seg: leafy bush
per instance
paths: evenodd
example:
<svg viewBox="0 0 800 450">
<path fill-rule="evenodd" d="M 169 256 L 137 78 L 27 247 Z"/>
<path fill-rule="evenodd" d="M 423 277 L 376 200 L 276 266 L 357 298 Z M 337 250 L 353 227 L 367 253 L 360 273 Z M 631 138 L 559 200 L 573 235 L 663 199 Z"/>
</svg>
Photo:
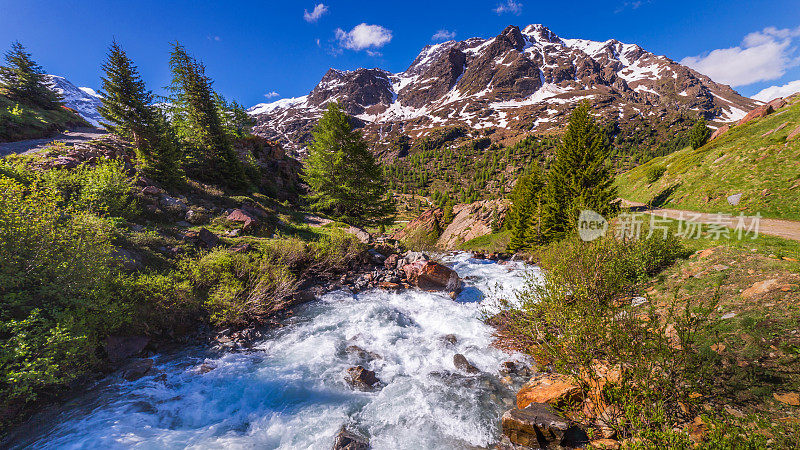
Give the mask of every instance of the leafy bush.
<svg viewBox="0 0 800 450">
<path fill-rule="evenodd" d="M 82 213 L 66 216 L 58 209 L 59 195 L 50 189 L 29 189 L 7 178 L 0 177 L 0 266 L 0 396 L 3 406 L 34 401 L 40 392 L 53 390 L 82 375 L 94 359 L 95 330 L 105 328 L 116 319 L 116 301 L 106 294 L 113 277 L 115 264 L 112 259 L 109 226 L 102 219 Z"/>
<path fill-rule="evenodd" d="M 196 258 L 190 258 L 182 261 L 180 271 L 193 287 L 196 297 L 202 299 L 214 323 L 222 325 L 240 325 L 266 318 L 285 307 L 296 290 L 304 273 L 327 274 L 344 270 L 363 253 L 363 246 L 352 236 L 339 232 L 323 238 L 317 242 L 307 243 L 294 238 L 271 241 L 260 245 L 257 252 L 235 253 L 225 249 L 217 249 Z"/>
<path fill-rule="evenodd" d="M 122 162 L 114 160 L 109 161 L 103 160 L 95 166 L 82 165 L 73 170 L 50 170 L 43 173 L 39 181 L 43 186 L 55 189 L 62 195 L 66 208 L 104 216 L 129 217 L 135 216 L 138 210 L 134 198 L 131 194 L 132 188 L 132 182 L 125 172 Z"/>
<path fill-rule="evenodd" d="M 653 165 L 646 168 L 645 173 L 646 178 L 648 183 L 651 184 L 659 180 L 663 175 L 666 171 L 666 167 L 659 165 Z"/>
<path fill-rule="evenodd" d="M 672 425 L 689 414 L 684 410 L 695 404 L 693 393 L 705 391 L 709 374 L 715 360 L 698 343 L 698 336 L 711 332 L 708 317 L 714 305 L 673 305 L 657 310 L 649 303 L 633 305 L 630 300 L 636 293 L 639 284 L 687 253 L 675 238 L 654 235 L 647 239 L 618 240 L 610 238 L 588 243 L 572 240 L 554 244 L 540 254 L 542 268 L 546 269 L 543 283 L 530 285 L 528 290 L 520 295 L 517 303 L 509 302 L 499 316 L 499 336 L 502 342 L 531 354 L 540 364 L 551 365 L 560 373 L 570 374 L 581 384 L 587 402 L 585 408 L 574 413 L 589 420 L 605 412 L 608 405 L 614 405 L 618 414 L 610 424 L 620 438 L 635 436 L 653 445 L 672 446 L 686 438 L 671 433 Z M 596 374 L 597 366 L 612 368 L 620 373 L 618 381 L 601 383 Z"/>
</svg>

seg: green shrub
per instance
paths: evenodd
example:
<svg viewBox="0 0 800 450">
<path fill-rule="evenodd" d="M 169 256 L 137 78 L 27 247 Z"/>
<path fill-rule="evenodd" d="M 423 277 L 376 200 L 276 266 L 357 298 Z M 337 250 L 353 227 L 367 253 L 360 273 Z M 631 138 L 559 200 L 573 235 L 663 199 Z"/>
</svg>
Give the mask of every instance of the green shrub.
<svg viewBox="0 0 800 450">
<path fill-rule="evenodd" d="M 66 208 L 104 216 L 131 217 L 135 216 L 138 211 L 134 198 L 131 193 L 133 187 L 132 182 L 125 172 L 122 162 L 115 160 L 103 160 L 95 166 L 82 165 L 73 170 L 50 170 L 43 173 L 39 181 L 43 186 L 53 188 L 60 192 L 63 197 Z"/>
<path fill-rule="evenodd" d="M 97 341 L 97 330 L 108 329 L 117 318 L 117 301 L 108 294 L 116 266 L 112 258 L 109 226 L 103 219 L 83 213 L 64 215 L 58 207 L 59 194 L 47 189 L 30 189 L 8 178 L 0 177 L 0 256 L 0 329 L 0 407 L 34 401 L 40 393 L 54 391 L 83 374 L 95 359 L 93 349 Z"/>
<path fill-rule="evenodd" d="M 666 167 L 659 165 L 653 165 L 646 168 L 645 175 L 648 183 L 651 184 L 659 180 L 663 176 L 666 171 Z"/>
</svg>

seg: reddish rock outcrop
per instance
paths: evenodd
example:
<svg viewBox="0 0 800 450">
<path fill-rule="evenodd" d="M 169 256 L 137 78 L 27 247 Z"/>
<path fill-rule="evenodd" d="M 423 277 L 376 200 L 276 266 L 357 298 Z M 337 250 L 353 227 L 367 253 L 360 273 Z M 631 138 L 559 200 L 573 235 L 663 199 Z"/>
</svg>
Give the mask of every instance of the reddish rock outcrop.
<svg viewBox="0 0 800 450">
<path fill-rule="evenodd" d="M 713 132 L 709 139 L 709 140 L 713 140 L 730 130 L 730 125 L 723 125 Z"/>
<path fill-rule="evenodd" d="M 774 109 L 771 105 L 767 104 L 758 107 L 752 110 L 743 118 L 736 124 L 742 125 L 754 120 L 760 118 L 764 117 L 774 112 Z"/>
<path fill-rule="evenodd" d="M 559 374 L 540 374 L 532 378 L 517 392 L 517 406 L 520 410 L 532 403 L 545 403 L 557 406 L 579 400 L 581 391 L 579 386 L 567 377 Z"/>
</svg>

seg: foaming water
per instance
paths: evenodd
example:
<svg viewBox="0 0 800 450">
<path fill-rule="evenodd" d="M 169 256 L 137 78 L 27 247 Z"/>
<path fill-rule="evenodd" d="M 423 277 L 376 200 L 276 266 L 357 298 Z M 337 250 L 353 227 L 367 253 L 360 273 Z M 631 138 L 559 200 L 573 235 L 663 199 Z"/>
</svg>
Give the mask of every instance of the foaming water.
<svg viewBox="0 0 800 450">
<path fill-rule="evenodd" d="M 481 448 L 497 442 L 499 417 L 513 402 L 514 390 L 499 381 L 498 371 L 502 362 L 518 358 L 491 347 L 492 329 L 482 321 L 483 309 L 491 308 L 498 297 L 510 298 L 524 285 L 526 272 L 537 271 L 520 263 L 495 264 L 459 254 L 445 259 L 466 281 L 466 287 L 455 302 L 444 294 L 410 291 L 400 293 L 372 290 L 353 295 L 344 291 L 333 292 L 298 309 L 284 327 L 271 332 L 249 352 L 217 354 L 200 348 L 154 358 L 161 373 L 129 383 L 113 377 L 91 394 L 68 403 L 48 425 L 39 427 L 11 445 L 44 448 L 276 448 L 329 449 L 337 432 L 343 425 L 369 438 L 373 449 Z M 360 364 L 374 371 L 385 387 L 373 392 L 353 391 L 343 379 L 347 368 Z M 482 374 L 466 377 L 453 366 L 453 354 L 462 353 Z M 203 375 L 197 369 L 201 363 L 216 367 Z"/>
</svg>

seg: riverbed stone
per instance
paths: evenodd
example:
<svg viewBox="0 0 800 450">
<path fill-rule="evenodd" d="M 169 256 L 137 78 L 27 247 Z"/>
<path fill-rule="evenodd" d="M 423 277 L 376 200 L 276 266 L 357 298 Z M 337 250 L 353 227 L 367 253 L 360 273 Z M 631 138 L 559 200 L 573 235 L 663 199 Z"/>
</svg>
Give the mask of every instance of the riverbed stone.
<svg viewBox="0 0 800 450">
<path fill-rule="evenodd" d="M 470 374 L 475 374 L 480 373 L 480 370 L 470 363 L 467 359 L 463 354 L 455 354 L 453 358 L 454 365 L 457 369 Z"/>
<path fill-rule="evenodd" d="M 358 390 L 373 390 L 380 384 L 380 380 L 376 377 L 375 372 L 367 369 L 360 365 L 347 369 L 346 381 L 354 388 Z"/>
<path fill-rule="evenodd" d="M 148 358 L 142 358 L 131 361 L 123 370 L 123 376 L 126 381 L 134 381 L 146 375 L 152 368 L 154 361 Z"/>
<path fill-rule="evenodd" d="M 513 444 L 536 448 L 545 448 L 557 446 L 568 447 L 577 447 L 588 440 L 584 432 L 559 415 L 553 407 L 545 403 L 532 403 L 524 408 L 517 408 L 506 411 L 501 418 L 501 425 L 503 433 Z"/>
<path fill-rule="evenodd" d="M 333 450 L 369 450 L 370 446 L 368 440 L 348 430 L 343 426 L 337 435 L 336 435 L 333 447 Z"/>
</svg>

